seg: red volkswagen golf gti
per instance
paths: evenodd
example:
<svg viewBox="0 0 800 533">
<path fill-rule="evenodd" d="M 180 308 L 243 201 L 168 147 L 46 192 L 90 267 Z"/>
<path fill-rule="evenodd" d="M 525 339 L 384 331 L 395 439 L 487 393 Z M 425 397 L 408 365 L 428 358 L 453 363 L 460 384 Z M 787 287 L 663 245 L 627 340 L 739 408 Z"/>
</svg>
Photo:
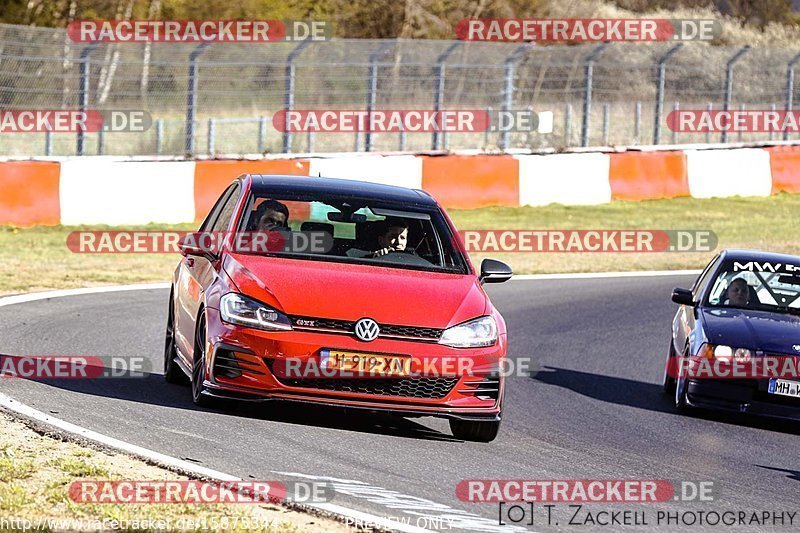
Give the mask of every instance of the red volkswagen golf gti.
<svg viewBox="0 0 800 533">
<path fill-rule="evenodd" d="M 405 417 L 432 416 L 448 418 L 454 436 L 467 440 L 492 441 L 500 426 L 504 385 L 502 365 L 507 349 L 506 324 L 481 287 L 483 283 L 507 281 L 513 273 L 506 264 L 486 258 L 477 275 L 450 219 L 434 199 L 423 191 L 356 181 L 298 176 L 244 175 L 226 188 L 197 233 L 190 234 L 182 245 L 182 259 L 174 275 L 170 297 L 165 352 L 165 376 L 170 383 L 190 380 L 193 399 L 197 405 L 208 405 L 218 399 L 289 400 L 394 413 Z M 216 235 L 215 247 L 201 244 Z"/>
</svg>

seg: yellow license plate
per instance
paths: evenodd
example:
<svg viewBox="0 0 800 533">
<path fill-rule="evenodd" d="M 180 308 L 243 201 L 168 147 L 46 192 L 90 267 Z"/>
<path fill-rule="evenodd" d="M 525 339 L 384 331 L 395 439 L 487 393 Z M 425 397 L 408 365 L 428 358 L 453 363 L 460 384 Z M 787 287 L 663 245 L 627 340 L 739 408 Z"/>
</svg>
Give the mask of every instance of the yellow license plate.
<svg viewBox="0 0 800 533">
<path fill-rule="evenodd" d="M 332 350 L 322 350 L 321 355 L 321 365 L 323 369 L 385 376 L 408 376 L 411 372 L 411 357 L 400 355 L 387 355 L 349 352 Z"/>
</svg>

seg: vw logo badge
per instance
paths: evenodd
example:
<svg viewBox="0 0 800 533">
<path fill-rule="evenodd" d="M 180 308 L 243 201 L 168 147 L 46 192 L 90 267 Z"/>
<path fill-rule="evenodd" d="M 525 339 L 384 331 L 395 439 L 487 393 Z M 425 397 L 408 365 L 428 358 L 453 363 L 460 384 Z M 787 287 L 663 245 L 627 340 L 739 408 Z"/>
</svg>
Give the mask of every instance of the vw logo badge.
<svg viewBox="0 0 800 533">
<path fill-rule="evenodd" d="M 362 318 L 355 323 L 355 334 L 358 339 L 365 342 L 369 342 L 375 340 L 378 336 L 380 332 L 380 329 L 378 325 L 373 319 L 367 318 Z"/>
<path fill-rule="evenodd" d="M 792 348 L 796 351 L 800 352 L 800 344 L 794 344 Z"/>
</svg>

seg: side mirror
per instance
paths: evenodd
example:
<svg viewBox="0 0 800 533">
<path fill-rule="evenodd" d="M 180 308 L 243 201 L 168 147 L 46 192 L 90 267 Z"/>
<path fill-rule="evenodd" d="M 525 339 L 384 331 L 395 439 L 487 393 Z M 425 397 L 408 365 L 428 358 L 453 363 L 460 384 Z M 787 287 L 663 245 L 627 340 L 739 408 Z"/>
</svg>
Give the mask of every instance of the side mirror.
<svg viewBox="0 0 800 533">
<path fill-rule="evenodd" d="M 497 260 L 487 258 L 482 261 L 479 279 L 480 283 L 499 283 L 507 281 L 512 277 L 513 273 L 512 269 L 506 264 Z"/>
<path fill-rule="evenodd" d="M 183 257 L 193 256 L 204 257 L 212 261 L 218 259 L 217 250 L 217 244 L 214 240 L 212 234 L 205 232 L 191 232 L 186 234 L 180 243 L 180 252 Z"/>
<path fill-rule="evenodd" d="M 672 295 L 671 297 L 672 301 L 678 304 L 692 306 L 694 308 L 695 304 L 691 290 L 687 289 L 680 288 L 676 288 L 672 290 Z"/>
</svg>

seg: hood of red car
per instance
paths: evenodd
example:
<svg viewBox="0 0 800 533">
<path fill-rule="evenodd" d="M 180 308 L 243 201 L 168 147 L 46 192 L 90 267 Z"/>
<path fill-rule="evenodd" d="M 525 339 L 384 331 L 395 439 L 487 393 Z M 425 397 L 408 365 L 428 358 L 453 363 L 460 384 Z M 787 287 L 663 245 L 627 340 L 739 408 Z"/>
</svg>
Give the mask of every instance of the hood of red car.
<svg viewBox="0 0 800 533">
<path fill-rule="evenodd" d="M 348 320 L 370 317 L 380 323 L 439 328 L 445 328 L 487 313 L 489 307 L 487 298 L 475 276 L 439 273 L 405 269 L 321 261 L 289 259 L 239 254 L 229 254 L 224 263 L 224 268 L 241 292 L 291 315 Z"/>
</svg>

